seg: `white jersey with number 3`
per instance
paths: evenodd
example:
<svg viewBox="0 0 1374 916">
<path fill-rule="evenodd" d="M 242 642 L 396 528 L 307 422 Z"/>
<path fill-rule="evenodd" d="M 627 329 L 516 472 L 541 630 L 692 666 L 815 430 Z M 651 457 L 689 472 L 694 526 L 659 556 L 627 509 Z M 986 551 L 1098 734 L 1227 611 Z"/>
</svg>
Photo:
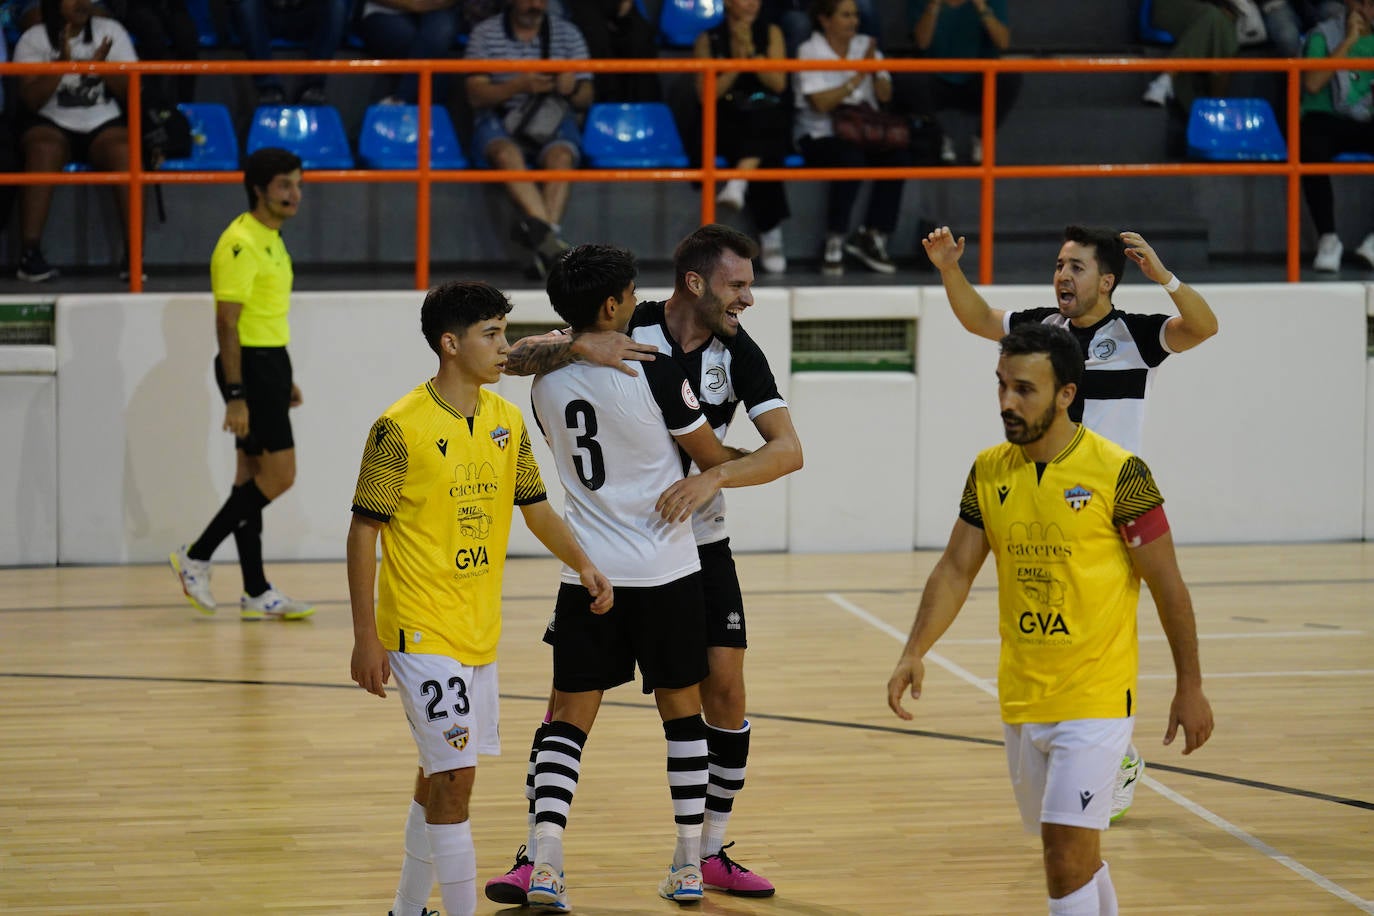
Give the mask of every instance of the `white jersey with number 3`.
<svg viewBox="0 0 1374 916">
<path fill-rule="evenodd" d="M 661 520 L 654 506 L 662 491 L 683 478 L 682 460 L 672 435 L 688 433 L 706 422 L 692 389 L 675 361 L 666 359 L 636 364 L 641 375 L 632 377 L 612 368 L 575 363 L 538 377 L 530 390 L 534 416 L 552 451 L 566 494 L 564 517 L 586 553 L 615 587 L 651 587 L 675 581 L 701 568 L 690 523 L 667 524 Z M 578 584 L 576 572 L 564 566 L 562 581 Z"/>
</svg>

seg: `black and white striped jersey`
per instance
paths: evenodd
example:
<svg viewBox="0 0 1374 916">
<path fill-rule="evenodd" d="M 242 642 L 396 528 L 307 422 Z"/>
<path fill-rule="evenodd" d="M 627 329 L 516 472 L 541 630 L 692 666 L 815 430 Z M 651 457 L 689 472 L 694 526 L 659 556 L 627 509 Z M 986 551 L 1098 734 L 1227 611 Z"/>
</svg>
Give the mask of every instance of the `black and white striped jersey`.
<svg viewBox="0 0 1374 916">
<path fill-rule="evenodd" d="M 740 402 L 744 403 L 750 421 L 773 409 L 787 407 L 762 349 L 742 327 L 732 339 L 724 340 L 714 336 L 693 352 L 682 352 L 666 325 L 665 302 L 639 302 L 627 331 L 635 340 L 657 346 L 660 352 L 670 353 L 694 389 L 704 414 L 719 438 L 723 440 Z M 714 500 L 694 513 L 693 526 L 697 544 L 713 543 L 727 537 L 724 495 L 718 493 Z M 685 453 L 682 457 L 684 469 L 691 467 Z"/>
<path fill-rule="evenodd" d="M 1114 309 L 1098 323 L 1086 328 L 1076 327 L 1055 308 L 1039 308 L 1005 313 L 1004 332 L 1025 322 L 1039 322 L 1067 329 L 1079 343 L 1085 358 L 1085 372 L 1076 397 L 1069 410 L 1070 418 L 1136 454 L 1141 452 L 1147 398 L 1158 366 L 1172 353 L 1164 339 L 1164 327 L 1169 315 L 1128 313 Z"/>
<path fill-rule="evenodd" d="M 690 525 L 663 523 L 654 507 L 660 492 L 684 477 L 680 454 L 672 435 L 687 433 L 707 422 L 679 365 L 668 359 L 638 364 L 639 375 L 634 378 L 613 368 L 576 363 L 537 377 L 530 389 L 534 418 L 554 454 L 557 471 L 566 492 L 564 517 L 588 556 L 616 587 L 651 587 L 675 581 L 701 568 Z M 564 566 L 562 581 L 578 584 L 576 572 Z"/>
</svg>

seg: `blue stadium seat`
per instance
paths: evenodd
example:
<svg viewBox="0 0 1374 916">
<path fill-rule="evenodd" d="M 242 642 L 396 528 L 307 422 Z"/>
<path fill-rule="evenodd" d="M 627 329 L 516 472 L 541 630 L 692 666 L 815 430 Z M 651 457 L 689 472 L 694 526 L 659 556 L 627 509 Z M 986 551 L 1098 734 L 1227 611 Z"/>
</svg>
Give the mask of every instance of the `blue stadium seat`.
<svg viewBox="0 0 1374 916">
<path fill-rule="evenodd" d="M 275 146 L 287 149 L 301 156 L 304 169 L 350 169 L 354 167 L 354 160 L 338 111 L 331 106 L 267 105 L 257 107 L 247 138 L 246 153 L 250 154 L 262 147 Z"/>
<path fill-rule="evenodd" d="M 187 0 L 187 9 L 196 27 L 199 47 L 208 48 L 214 48 L 219 46 L 220 42 L 211 11 L 209 0 Z"/>
<path fill-rule="evenodd" d="M 233 171 L 239 169 L 239 146 L 228 109 L 224 105 L 215 103 L 183 103 L 178 106 L 190 123 L 193 144 L 191 156 L 184 158 L 163 160 L 160 169 L 183 171 L 214 170 Z"/>
<path fill-rule="evenodd" d="M 1152 20 L 1152 0 L 1141 0 L 1139 10 L 1138 31 L 1141 41 L 1154 44 L 1171 45 L 1175 43 L 1175 38 L 1170 32 L 1154 27 Z"/>
<path fill-rule="evenodd" d="M 1374 154 L 1358 152 L 1347 152 L 1336 155 L 1332 161 L 1346 163 L 1374 162 Z"/>
<path fill-rule="evenodd" d="M 363 167 L 375 169 L 414 169 L 418 163 L 419 112 L 417 105 L 389 105 L 373 104 L 366 111 L 358 142 L 358 157 Z M 431 167 L 438 169 L 466 169 L 468 162 L 461 150 L 448 109 L 435 104 L 431 109 Z"/>
<path fill-rule="evenodd" d="M 587 115 L 583 136 L 583 152 L 588 166 L 596 168 L 623 168 L 686 167 L 689 163 L 669 108 L 664 103 L 603 103 L 593 105 Z"/>
<path fill-rule="evenodd" d="M 1190 158 L 1218 161 L 1287 161 L 1287 149 L 1276 118 L 1268 102 L 1261 98 L 1198 98 L 1193 103 L 1187 126 L 1187 147 Z"/>
<path fill-rule="evenodd" d="M 659 42 L 669 47 L 684 48 L 692 46 L 698 34 L 719 24 L 724 19 L 724 0 L 663 0 L 659 18 Z"/>
<path fill-rule="evenodd" d="M 804 159 L 799 153 L 792 153 L 783 158 L 782 167 L 787 168 L 798 168 L 804 165 Z M 725 168 L 730 167 L 726 159 L 722 156 L 718 155 L 716 158 L 716 168 Z"/>
</svg>

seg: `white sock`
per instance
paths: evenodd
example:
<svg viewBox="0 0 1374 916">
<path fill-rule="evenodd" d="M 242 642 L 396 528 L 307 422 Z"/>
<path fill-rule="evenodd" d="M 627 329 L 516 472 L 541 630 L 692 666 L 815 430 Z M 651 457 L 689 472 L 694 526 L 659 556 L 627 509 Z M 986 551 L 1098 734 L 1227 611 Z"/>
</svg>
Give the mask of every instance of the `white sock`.
<svg viewBox="0 0 1374 916">
<path fill-rule="evenodd" d="M 427 905 L 434 881 L 434 873 L 429 841 L 425 823 L 425 808 L 412 799 L 405 827 L 405 854 L 397 891 L 391 911 L 395 916 L 410 916 L 422 913 Z"/>
<path fill-rule="evenodd" d="M 439 884 L 443 906 L 447 916 L 474 916 L 477 904 L 476 881 L 476 859 L 469 820 L 458 824 L 427 824 L 426 828 L 432 852 L 435 875 Z"/>
<path fill-rule="evenodd" d="M 1098 897 L 1098 891 L 1094 881 L 1090 880 L 1087 884 L 1062 898 L 1049 898 L 1049 916 L 1100 916 Z"/>
<path fill-rule="evenodd" d="M 1094 876 L 1092 884 L 1096 889 L 1097 893 L 1100 916 L 1118 916 L 1118 906 L 1117 899 L 1110 875 L 1107 863 L 1104 861 Z"/>
<path fill-rule="evenodd" d="M 561 874 L 564 870 L 564 849 L 563 842 L 564 828 L 557 824 L 546 821 L 536 824 L 536 847 L 539 853 L 539 857 L 534 864 L 546 864 Z"/>
</svg>

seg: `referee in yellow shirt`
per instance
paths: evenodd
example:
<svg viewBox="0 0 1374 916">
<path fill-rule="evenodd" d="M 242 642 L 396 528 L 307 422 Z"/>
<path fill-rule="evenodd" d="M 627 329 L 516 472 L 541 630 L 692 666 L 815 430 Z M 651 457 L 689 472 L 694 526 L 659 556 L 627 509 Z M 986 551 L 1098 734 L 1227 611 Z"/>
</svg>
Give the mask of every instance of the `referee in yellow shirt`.
<svg viewBox="0 0 1374 916">
<path fill-rule="evenodd" d="M 302 163 L 295 154 L 280 148 L 261 148 L 249 156 L 244 163 L 244 181 L 250 209 L 235 218 L 221 235 L 211 258 L 211 284 L 215 299 L 218 354 L 214 362 L 215 376 L 226 405 L 223 428 L 236 436 L 237 462 L 234 489 L 197 541 L 173 552 L 169 558 L 190 603 L 203 613 L 212 614 L 217 608 L 210 585 L 211 555 L 231 532 L 237 545 L 244 586 L 240 604 L 242 620 L 299 619 L 312 615 L 314 608 L 284 595 L 268 583 L 262 567 L 262 509 L 294 483 L 296 465 L 289 409 L 302 403 L 286 348 L 290 339 L 288 316 L 293 280 L 292 262 L 279 231 L 284 223 L 296 215 L 301 201 Z"/>
</svg>

